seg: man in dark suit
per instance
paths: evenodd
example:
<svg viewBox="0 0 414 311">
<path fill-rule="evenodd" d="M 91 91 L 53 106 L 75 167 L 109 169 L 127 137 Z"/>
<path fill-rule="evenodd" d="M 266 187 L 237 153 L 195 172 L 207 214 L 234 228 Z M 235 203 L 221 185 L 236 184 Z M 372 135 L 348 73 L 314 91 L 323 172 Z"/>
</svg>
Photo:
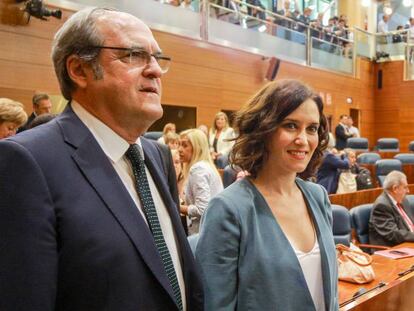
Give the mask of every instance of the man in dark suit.
<svg viewBox="0 0 414 311">
<path fill-rule="evenodd" d="M 338 151 L 342 150 L 347 147 L 346 146 L 347 139 L 354 136 L 349 132 L 347 125 L 347 120 L 348 116 L 346 115 L 341 115 L 339 124 L 336 126 L 335 130 L 336 142 L 336 146 L 335 146 Z"/>
<path fill-rule="evenodd" d="M 407 179 L 404 173 L 397 171 L 393 171 L 386 176 L 384 183 L 384 191 L 376 200 L 372 209 L 369 222 L 369 240 L 370 244 L 393 246 L 405 242 L 414 242 L 414 214 L 405 198 L 406 194 L 409 192 L 407 183 Z"/>
<path fill-rule="evenodd" d="M 55 69 L 64 97 L 70 101 L 64 112 L 49 123 L 0 142 L 0 301 L 0 310 L 23 310 L 38 311 L 59 310 L 82 311 L 203 310 L 203 294 L 198 272 L 163 171 L 161 155 L 155 144 L 141 137 L 153 122 L 162 117 L 161 96 L 161 75 L 167 71 L 170 59 L 163 55 L 149 28 L 140 20 L 129 14 L 107 9 L 89 8 L 78 12 L 68 19 L 55 36 L 52 53 Z"/>
<path fill-rule="evenodd" d="M 23 126 L 19 128 L 18 133 L 19 133 L 28 129 L 29 129 L 31 124 L 36 117 L 41 115 L 44 114 L 48 114 L 50 113 L 52 108 L 52 104 L 48 95 L 49 94 L 41 93 L 37 93 L 32 97 L 33 110 L 32 114 L 29 116 L 27 121 Z"/>
</svg>

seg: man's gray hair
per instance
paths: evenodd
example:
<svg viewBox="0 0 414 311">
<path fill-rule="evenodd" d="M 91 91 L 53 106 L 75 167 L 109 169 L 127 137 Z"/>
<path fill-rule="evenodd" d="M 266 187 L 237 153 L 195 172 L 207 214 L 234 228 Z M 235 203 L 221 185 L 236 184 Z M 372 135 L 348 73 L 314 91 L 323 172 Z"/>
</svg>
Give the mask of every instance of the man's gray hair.
<svg viewBox="0 0 414 311">
<path fill-rule="evenodd" d="M 62 94 L 67 100 L 71 100 L 72 93 L 76 88 L 76 84 L 71 80 L 66 67 L 66 61 L 69 56 L 75 54 L 84 61 L 91 65 L 96 79 L 102 78 L 103 74 L 102 69 L 98 61 L 98 57 L 100 50 L 96 48 L 91 48 L 91 46 L 99 46 L 104 44 L 104 40 L 96 27 L 96 21 L 98 17 L 105 14 L 109 11 L 117 11 L 109 8 L 86 8 L 72 15 L 62 26 L 55 35 L 52 47 L 52 58 L 55 70 L 60 86 Z"/>
<path fill-rule="evenodd" d="M 390 172 L 386 177 L 383 184 L 383 188 L 388 191 L 389 190 L 391 190 L 393 186 L 399 186 L 402 182 L 402 181 L 407 179 L 406 175 L 403 173 L 399 171 L 393 170 L 395 171 Z"/>
</svg>

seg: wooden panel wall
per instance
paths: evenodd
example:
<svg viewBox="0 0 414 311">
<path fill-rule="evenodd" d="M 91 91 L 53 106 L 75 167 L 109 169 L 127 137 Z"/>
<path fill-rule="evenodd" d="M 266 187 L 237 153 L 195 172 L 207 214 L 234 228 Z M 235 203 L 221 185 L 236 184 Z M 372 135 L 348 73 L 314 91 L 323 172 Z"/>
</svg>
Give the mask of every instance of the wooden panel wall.
<svg viewBox="0 0 414 311">
<path fill-rule="evenodd" d="M 154 31 L 155 36 L 164 51 L 174 59 L 170 71 L 163 77 L 163 104 L 197 107 L 197 123 L 210 125 L 216 112 L 220 110 L 237 110 L 266 82 L 264 78 L 268 63 L 261 56 L 162 32 Z M 34 19 L 26 26 L 0 25 L 0 41 L 8 43 L 0 45 L 0 96 L 13 98 L 26 104 L 27 111 L 31 113 L 31 96 L 36 91 L 43 91 L 52 94 L 59 94 L 59 89 L 50 58 L 50 48 L 53 35 L 70 13 L 64 10 L 62 21 L 50 18 L 47 22 Z M 277 78 L 297 78 L 309 84 L 318 92 L 322 92 L 326 99 L 328 93 L 332 104 L 326 106 L 326 113 L 333 116 L 333 125 L 336 126 L 340 114 L 348 114 L 350 108 L 361 109 L 360 128 L 362 135 L 373 142 L 375 137 L 374 128 L 374 68 L 372 64 L 362 60 L 359 64 L 359 78 L 354 78 L 325 71 L 302 66 L 282 61 Z M 352 105 L 346 103 L 346 97 L 353 97 Z"/>
<path fill-rule="evenodd" d="M 403 81 L 404 67 L 404 61 L 391 62 L 375 64 L 375 76 L 377 80 L 378 70 L 382 70 L 382 89 L 375 88 L 375 120 L 374 125 L 376 138 L 387 137 L 394 137 L 400 139 L 400 151 L 407 151 L 409 142 L 414 140 L 414 103 L 413 99 L 414 89 L 414 81 Z"/>
</svg>

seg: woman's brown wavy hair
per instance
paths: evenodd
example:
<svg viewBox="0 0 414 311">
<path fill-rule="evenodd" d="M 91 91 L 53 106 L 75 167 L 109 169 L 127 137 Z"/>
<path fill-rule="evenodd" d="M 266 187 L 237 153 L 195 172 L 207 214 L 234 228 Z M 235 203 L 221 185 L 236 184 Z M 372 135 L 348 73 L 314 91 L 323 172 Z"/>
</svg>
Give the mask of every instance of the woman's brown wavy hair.
<svg viewBox="0 0 414 311">
<path fill-rule="evenodd" d="M 317 146 L 306 169 L 297 175 L 305 180 L 313 175 L 321 160 L 323 152 L 326 148 L 328 140 L 328 131 L 326 118 L 323 113 L 323 102 L 319 95 L 300 81 L 287 79 L 271 82 L 266 85 L 243 107 L 236 114 L 234 122 L 234 127 L 238 135 L 235 139 L 235 144 L 230 155 L 230 161 L 233 166 L 237 166 L 249 172 L 252 178 L 256 178 L 269 156 L 269 152 L 267 144 L 271 136 L 276 130 L 284 119 L 301 105 L 306 99 L 311 99 L 316 103 L 320 116 L 318 134 L 319 141 Z"/>
</svg>

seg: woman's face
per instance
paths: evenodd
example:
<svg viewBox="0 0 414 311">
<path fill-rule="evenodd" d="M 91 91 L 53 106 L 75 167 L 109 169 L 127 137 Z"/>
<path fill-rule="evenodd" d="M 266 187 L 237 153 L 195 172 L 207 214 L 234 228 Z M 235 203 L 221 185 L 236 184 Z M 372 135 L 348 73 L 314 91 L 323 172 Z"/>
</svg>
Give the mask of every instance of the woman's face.
<svg viewBox="0 0 414 311">
<path fill-rule="evenodd" d="M 284 119 L 271 137 L 269 147 L 269 157 L 268 161 L 273 161 L 272 166 L 277 168 L 280 173 L 299 173 L 305 170 L 319 142 L 318 133 L 320 115 L 316 104 L 311 98 L 302 103 L 299 107 Z"/>
<path fill-rule="evenodd" d="M 15 135 L 18 128 L 18 126 L 16 123 L 9 121 L 3 121 L 5 122 L 0 122 L 0 139 L 6 138 L 11 136 Z"/>
<path fill-rule="evenodd" d="M 347 157 L 349 161 L 351 166 L 355 164 L 356 162 L 356 156 L 354 152 L 353 151 L 349 151 L 347 155 Z"/>
<path fill-rule="evenodd" d="M 216 119 L 216 128 L 220 130 L 224 128 L 226 124 L 226 120 L 224 116 L 218 116 Z"/>
<path fill-rule="evenodd" d="M 173 141 L 169 141 L 168 144 L 169 148 L 172 150 L 177 150 L 179 147 L 179 140 L 171 140 Z"/>
<path fill-rule="evenodd" d="M 193 148 L 190 141 L 189 141 L 187 137 L 182 137 L 180 140 L 179 154 L 181 162 L 184 163 L 189 163 L 191 160 L 193 152 Z"/>
<path fill-rule="evenodd" d="M 173 155 L 173 163 L 175 170 L 177 178 L 180 175 L 181 171 L 181 165 L 180 156 L 178 152 L 175 152 L 171 155 Z"/>
</svg>

